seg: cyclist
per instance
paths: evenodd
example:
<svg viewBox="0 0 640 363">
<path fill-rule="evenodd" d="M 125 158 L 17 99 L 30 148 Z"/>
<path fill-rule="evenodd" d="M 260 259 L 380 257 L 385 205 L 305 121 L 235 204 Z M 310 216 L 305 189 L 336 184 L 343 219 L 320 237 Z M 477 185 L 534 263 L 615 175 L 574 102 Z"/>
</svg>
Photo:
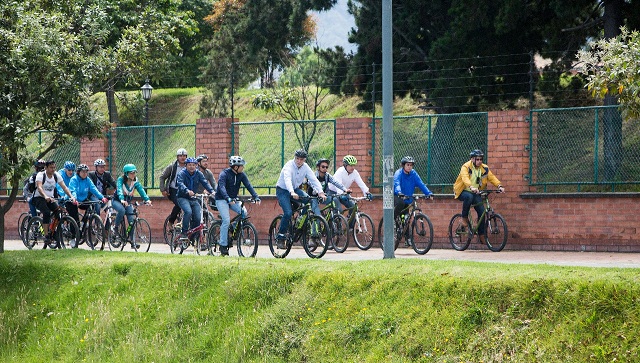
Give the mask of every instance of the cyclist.
<svg viewBox="0 0 640 363">
<path fill-rule="evenodd" d="M 305 161 L 308 155 L 305 149 L 300 149 L 295 152 L 293 159 L 285 163 L 280 173 L 276 188 L 276 194 L 279 204 L 283 211 L 283 216 L 276 239 L 278 248 L 285 248 L 284 242 L 286 238 L 285 234 L 289 227 L 289 223 L 293 212 L 291 201 L 296 200 L 300 197 L 308 197 L 308 194 L 303 191 L 298 187 L 293 187 L 301 185 L 306 177 L 308 182 L 321 200 L 326 199 L 326 195 L 322 188 L 322 186 L 311 169 Z"/>
<path fill-rule="evenodd" d="M 115 231 L 119 231 L 119 226 L 123 221 L 124 216 L 126 211 L 129 226 L 126 238 L 131 244 L 132 248 L 134 248 L 133 239 L 135 217 L 133 207 L 131 204 L 136 189 L 146 205 L 152 205 L 152 204 L 142 185 L 137 179 L 137 170 L 135 164 L 126 164 L 123 168 L 123 175 L 118 178 L 116 182 L 116 188 L 112 202 L 112 206 L 117 213 L 114 225 L 112 227 Z"/>
<path fill-rule="evenodd" d="M 207 180 L 214 190 L 216 190 L 217 184 L 214 175 L 208 168 L 208 157 L 204 154 L 200 154 L 196 159 L 198 163 L 198 170 L 203 173 L 206 180 Z M 204 191 L 204 187 L 199 184 L 196 188 L 196 193 L 200 194 Z"/>
<path fill-rule="evenodd" d="M 71 161 L 66 161 L 63 168 L 57 172 L 61 175 L 65 185 L 69 187 L 71 178 L 75 175 L 76 168 L 76 164 Z M 57 184 L 57 192 L 61 197 L 61 203 L 63 206 L 66 202 L 66 197 L 63 189 Z"/>
<path fill-rule="evenodd" d="M 71 192 L 65 183 L 61 175 L 55 169 L 55 161 L 48 159 L 45 163 L 45 169 L 36 175 L 36 190 L 33 196 L 33 203 L 42 214 L 43 222 L 43 229 L 48 232 L 45 238 L 45 247 L 53 237 L 49 227 L 52 213 L 58 209 L 58 205 L 54 199 L 58 196 L 57 187 L 60 187 L 69 198 L 69 201 L 74 202 L 75 200 Z"/>
<path fill-rule="evenodd" d="M 94 164 L 95 170 L 88 173 L 88 176 L 103 196 L 109 195 L 108 189 L 116 190 L 116 184 L 110 172 L 106 171 L 106 164 L 105 160 L 101 159 L 95 159 Z M 96 205 L 96 213 L 100 215 L 100 209 L 105 205 Z"/>
<path fill-rule="evenodd" d="M 407 205 L 413 203 L 413 198 L 412 198 L 415 188 L 418 187 L 423 192 L 426 197 L 433 199 L 433 194 L 422 181 L 418 173 L 413 168 L 416 160 L 410 156 L 406 156 L 401 159 L 401 166 L 394 174 L 394 218 L 398 216 Z M 403 196 L 408 197 L 406 200 Z"/>
<path fill-rule="evenodd" d="M 332 197 L 332 193 L 329 192 L 328 189 L 330 185 L 344 192 L 351 191 L 346 188 L 334 177 L 328 172 L 329 165 L 330 163 L 329 159 L 321 158 L 316 163 L 316 168 L 315 175 L 321 185 L 323 190 L 327 196 L 327 197 L 323 203 L 324 205 L 331 203 Z M 319 204 L 320 204 L 318 200 L 315 199 L 311 201 L 312 209 L 316 215 L 321 215 Z M 318 195 L 312 188 L 309 194 L 314 197 Z"/>
<path fill-rule="evenodd" d="M 190 157 L 185 160 L 186 168 L 177 174 L 176 185 L 178 189 L 177 194 L 177 202 L 183 212 L 182 229 L 180 239 L 187 238 L 186 232 L 191 228 L 197 227 L 200 223 L 201 207 L 199 201 L 193 197 L 196 193 L 196 186 L 199 184 L 204 187 L 204 193 L 208 195 L 214 192 L 212 187 L 201 172 L 197 168 L 197 162 L 196 158 Z M 195 240 L 197 233 L 191 237 Z"/>
<path fill-rule="evenodd" d="M 33 202 L 33 196 L 35 192 L 35 179 L 38 173 L 44 170 L 45 164 L 45 159 L 39 159 L 34 163 L 34 167 L 35 171 L 26 181 L 24 185 L 23 191 L 23 195 L 28 204 L 30 216 L 32 217 L 37 215 L 37 211 L 35 205 L 31 202 Z"/>
<path fill-rule="evenodd" d="M 224 169 L 220 174 L 218 180 L 218 186 L 215 195 L 215 203 L 222 221 L 220 228 L 220 238 L 219 242 L 221 255 L 228 255 L 228 231 L 230 220 L 230 214 L 229 209 L 231 209 L 237 214 L 243 213 L 240 206 L 233 201 L 238 195 L 241 184 L 247 189 L 256 202 L 260 202 L 260 199 L 250 183 L 245 173 L 243 172 L 246 161 L 240 156 L 231 156 L 229 160 L 229 168 Z"/>
<path fill-rule="evenodd" d="M 469 227 L 468 216 L 472 204 L 476 206 L 474 208 L 478 214 L 478 219 L 484 212 L 484 206 L 479 191 L 485 189 L 488 182 L 497 187 L 500 192 L 505 191 L 500 182 L 483 162 L 484 153 L 480 150 L 476 149 L 470 152 L 470 160 L 461 166 L 460 172 L 454 184 L 454 197 L 462 202 L 462 223 L 466 229 Z M 477 230 L 481 243 L 486 243 L 485 236 L 485 224 L 480 222 Z"/>
<path fill-rule="evenodd" d="M 177 218 L 178 214 L 181 210 L 176 197 L 178 189 L 176 185 L 176 179 L 178 174 L 186 168 L 185 161 L 187 157 L 187 151 L 183 148 L 179 148 L 176 153 L 176 161 L 168 165 L 160 176 L 160 190 L 162 194 L 174 203 L 174 206 L 169 216 L 169 221 L 172 225 Z"/>
<path fill-rule="evenodd" d="M 343 166 L 336 171 L 334 178 L 343 184 L 347 188 L 345 193 L 352 193 L 350 187 L 354 181 L 359 187 L 363 193 L 368 199 L 372 199 L 371 193 L 369 193 L 369 189 L 364 182 L 355 167 L 357 160 L 353 155 L 346 155 L 343 159 Z M 329 186 L 330 193 L 340 195 L 340 203 L 349 209 L 353 208 L 354 202 L 350 201 L 344 192 L 340 192 L 332 185 Z M 348 227 L 352 228 L 355 221 L 354 219 Z"/>
<path fill-rule="evenodd" d="M 69 214 L 78 224 L 80 226 L 79 214 L 78 213 L 78 208 L 85 210 L 87 210 L 89 206 L 82 206 L 78 207 L 77 203 L 86 201 L 87 200 L 99 200 L 103 203 L 107 203 L 107 200 L 97 188 L 93 182 L 88 176 L 88 166 L 84 164 L 78 164 L 76 171 L 76 175 L 71 178 L 69 188 L 76 202 L 73 203 L 69 202 L 66 203 L 66 209 Z M 79 244 L 78 241 L 71 241 L 71 247 L 76 249 Z"/>
</svg>

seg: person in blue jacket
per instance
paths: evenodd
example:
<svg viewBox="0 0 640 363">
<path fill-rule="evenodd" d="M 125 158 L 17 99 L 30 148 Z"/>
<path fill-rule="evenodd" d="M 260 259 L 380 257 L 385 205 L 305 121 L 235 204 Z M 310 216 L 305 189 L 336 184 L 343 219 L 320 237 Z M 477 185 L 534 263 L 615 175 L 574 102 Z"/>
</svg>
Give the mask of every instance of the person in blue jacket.
<svg viewBox="0 0 640 363">
<path fill-rule="evenodd" d="M 57 172 L 62 176 L 62 179 L 67 187 L 70 187 L 70 182 L 71 178 L 75 175 L 76 171 L 76 164 L 71 161 L 66 161 L 63 168 Z M 65 205 L 67 199 L 66 195 L 61 186 L 56 185 L 57 193 L 60 197 L 60 205 Z"/>
<path fill-rule="evenodd" d="M 75 203 L 67 202 L 66 207 L 67 211 L 72 218 L 80 225 L 78 210 L 78 208 L 85 210 L 85 213 L 88 213 L 89 206 L 82 206 L 78 207 L 78 203 L 84 202 L 88 200 L 101 201 L 106 204 L 107 199 L 100 192 L 90 178 L 88 178 L 88 166 L 84 164 L 79 164 L 76 169 L 76 174 L 70 179 L 69 188 L 73 197 L 76 201 Z M 77 248 L 81 241 L 72 241 L 71 246 L 73 248 Z"/>
<path fill-rule="evenodd" d="M 402 167 L 394 173 L 394 202 L 395 206 L 394 211 L 394 218 L 398 216 L 407 205 L 413 203 L 413 196 L 415 188 L 418 187 L 425 195 L 431 199 L 433 194 L 422 181 L 418 173 L 413 169 L 415 162 L 414 158 L 410 156 L 404 156 L 401 161 Z"/>
<path fill-rule="evenodd" d="M 219 212 L 222 222 L 220 229 L 220 238 L 219 242 L 221 255 L 225 256 L 228 255 L 228 230 L 230 222 L 230 215 L 229 210 L 231 209 L 239 215 L 242 211 L 239 205 L 233 201 L 238 195 L 241 184 L 245 186 L 256 202 L 260 202 L 260 199 L 250 183 L 247 176 L 243 172 L 246 161 L 240 156 L 231 156 L 229 160 L 230 167 L 223 170 L 220 174 L 218 180 L 218 184 L 215 196 L 216 206 Z"/>
<path fill-rule="evenodd" d="M 214 192 L 212 187 L 207 180 L 202 172 L 197 169 L 197 158 L 190 157 L 185 160 L 185 169 L 178 173 L 176 178 L 177 194 L 177 201 L 183 213 L 182 229 L 180 239 L 188 238 L 186 233 L 189 229 L 194 228 L 200 224 L 201 212 L 201 206 L 198 199 L 194 198 L 198 184 L 204 186 L 204 194 L 210 194 Z M 192 239 L 198 238 L 197 234 L 193 234 Z"/>
<path fill-rule="evenodd" d="M 116 188 L 112 202 L 112 206 L 117 213 L 114 225 L 110 227 L 119 232 L 119 226 L 123 221 L 126 212 L 129 225 L 126 238 L 130 242 L 133 249 L 134 221 L 135 217 L 133 207 L 131 203 L 135 191 L 137 191 L 144 200 L 145 205 L 150 205 L 152 204 L 142 185 L 137 178 L 137 167 L 133 164 L 126 164 L 123 168 L 123 175 L 118 178 L 116 182 Z"/>
</svg>

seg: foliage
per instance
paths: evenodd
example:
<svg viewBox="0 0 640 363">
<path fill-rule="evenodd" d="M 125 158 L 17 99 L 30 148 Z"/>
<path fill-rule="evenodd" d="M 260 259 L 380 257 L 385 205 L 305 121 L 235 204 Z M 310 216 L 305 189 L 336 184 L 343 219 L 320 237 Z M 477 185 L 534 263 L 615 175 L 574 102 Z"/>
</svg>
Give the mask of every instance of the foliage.
<svg viewBox="0 0 640 363">
<path fill-rule="evenodd" d="M 594 97 L 603 98 L 607 96 L 614 96 L 618 97 L 626 118 L 640 118 L 640 65 L 638 61 L 640 57 L 640 33 L 636 31 L 630 31 L 626 28 L 622 28 L 621 35 L 611 39 L 603 39 L 590 43 L 590 50 L 583 50 L 578 53 L 578 60 L 584 66 L 579 70 L 587 76 L 587 86 Z"/>
<path fill-rule="evenodd" d="M 0 359 L 4 362 L 35 362 L 47 357 L 56 361 L 133 362 L 221 361 L 248 362 L 506 362 L 630 362 L 639 360 L 639 288 L 636 269 L 623 269 L 411 260 L 404 259 L 329 263 L 308 260 L 240 259 L 69 250 L 65 251 L 11 251 L 0 257 L 1 294 L 0 313 Z"/>
</svg>

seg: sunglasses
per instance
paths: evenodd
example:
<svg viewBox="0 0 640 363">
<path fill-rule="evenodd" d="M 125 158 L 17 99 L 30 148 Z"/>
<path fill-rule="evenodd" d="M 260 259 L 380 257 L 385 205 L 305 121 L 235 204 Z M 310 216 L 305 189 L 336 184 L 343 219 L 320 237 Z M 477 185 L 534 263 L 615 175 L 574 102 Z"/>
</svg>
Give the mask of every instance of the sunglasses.
<svg viewBox="0 0 640 363">
<path fill-rule="evenodd" d="M 327 169 L 328 167 L 328 165 L 320 165 L 319 167 L 322 169 Z"/>
<path fill-rule="evenodd" d="M 483 158 L 476 158 L 473 160 L 478 161 L 483 161 Z"/>
</svg>

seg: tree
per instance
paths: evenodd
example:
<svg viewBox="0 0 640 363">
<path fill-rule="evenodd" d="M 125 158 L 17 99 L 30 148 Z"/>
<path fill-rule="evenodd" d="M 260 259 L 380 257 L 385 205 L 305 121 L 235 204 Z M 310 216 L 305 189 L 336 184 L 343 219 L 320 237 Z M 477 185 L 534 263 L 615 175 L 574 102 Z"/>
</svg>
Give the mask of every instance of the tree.
<svg viewBox="0 0 640 363">
<path fill-rule="evenodd" d="M 4 176 L 10 190 L 8 199 L 0 207 L 0 252 L 4 252 L 4 217 L 12 206 L 21 187 L 20 183 L 34 161 L 73 138 L 77 137 L 98 138 L 108 123 L 89 107 L 91 90 L 95 88 L 95 80 L 100 78 L 99 70 L 106 58 L 88 54 L 84 38 L 74 31 L 68 17 L 59 12 L 48 12 L 33 3 L 17 2 L 6 2 L 0 5 L 0 11 L 3 15 L 0 25 L 0 132 L 0 175 Z M 27 152 L 27 141 L 31 135 L 44 130 L 51 133 L 51 142 L 35 154 Z"/>
</svg>

